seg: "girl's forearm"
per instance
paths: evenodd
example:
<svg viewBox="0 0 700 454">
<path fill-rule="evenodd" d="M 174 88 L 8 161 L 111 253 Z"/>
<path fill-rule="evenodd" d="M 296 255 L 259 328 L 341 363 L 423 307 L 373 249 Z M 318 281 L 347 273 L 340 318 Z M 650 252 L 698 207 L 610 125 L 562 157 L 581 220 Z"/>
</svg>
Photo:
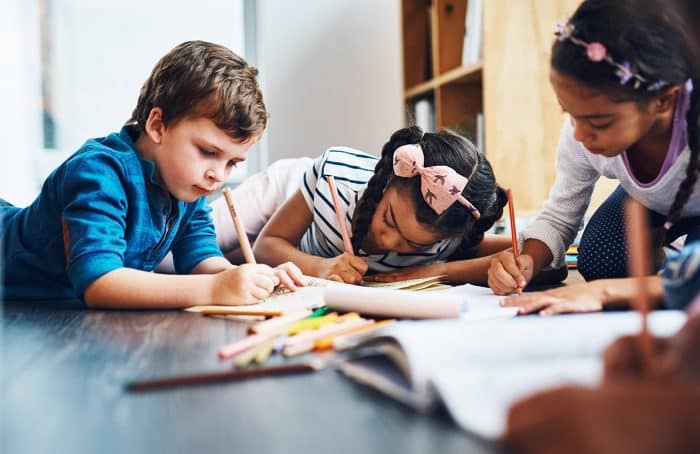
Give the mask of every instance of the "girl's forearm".
<svg viewBox="0 0 700 454">
<path fill-rule="evenodd" d="M 541 270 L 553 260 L 553 256 L 548 246 L 544 243 L 535 239 L 529 239 L 524 242 L 521 254 L 526 254 L 533 258 L 533 276 L 538 274 Z"/>
<path fill-rule="evenodd" d="M 492 256 L 486 256 L 470 259 L 460 260 L 444 263 L 444 273 L 450 282 L 459 284 L 468 283 L 483 285 L 487 285 L 488 275 L 488 271 Z"/>
<path fill-rule="evenodd" d="M 316 256 L 305 253 L 300 250 L 285 239 L 267 235 L 256 241 L 253 249 L 256 257 L 262 262 L 274 267 L 286 262 L 292 262 L 300 268 L 303 274 L 310 276 L 319 276 L 318 264 L 321 258 Z"/>
<path fill-rule="evenodd" d="M 638 294 L 639 284 L 638 278 L 618 278 L 616 279 L 602 279 L 591 282 L 590 285 L 596 287 L 600 293 L 602 302 L 604 307 L 613 306 L 628 305 L 632 306 L 634 297 Z M 663 285 L 661 277 L 656 275 L 640 278 L 645 280 L 649 294 L 650 299 L 653 307 L 658 307 L 663 300 L 664 294 Z"/>
</svg>

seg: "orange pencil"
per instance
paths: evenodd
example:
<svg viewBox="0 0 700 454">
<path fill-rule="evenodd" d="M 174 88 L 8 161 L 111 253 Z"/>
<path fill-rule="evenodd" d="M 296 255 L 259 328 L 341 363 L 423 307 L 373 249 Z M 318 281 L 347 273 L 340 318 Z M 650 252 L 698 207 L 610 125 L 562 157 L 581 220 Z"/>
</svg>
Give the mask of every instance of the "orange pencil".
<svg viewBox="0 0 700 454">
<path fill-rule="evenodd" d="M 343 214 L 340 208 L 340 202 L 336 185 L 333 176 L 327 176 L 327 180 L 329 185 L 332 198 L 338 223 L 341 233 L 344 245 L 345 252 L 351 255 L 355 255 L 353 249 L 347 229 L 346 224 L 344 221 Z"/>
<path fill-rule="evenodd" d="M 638 288 L 636 295 L 633 301 L 635 308 L 642 314 L 642 322 L 640 339 L 645 371 L 653 373 L 654 352 L 651 338 L 648 327 L 648 313 L 650 309 L 650 301 L 647 277 L 651 273 L 649 244 L 650 238 L 646 208 L 637 201 L 631 198 L 626 203 L 625 209 L 628 238 L 630 275 L 637 278 Z"/>
<path fill-rule="evenodd" d="M 512 241 L 513 254 L 517 261 L 519 254 L 517 239 L 517 234 L 516 229 L 514 208 L 513 201 L 512 190 L 509 188 L 507 191 L 507 195 L 509 210 L 510 226 Z M 518 286 L 518 293 L 522 295 L 522 289 Z"/>
<path fill-rule="evenodd" d="M 237 214 L 234 203 L 232 194 L 230 188 L 223 188 L 223 196 L 225 197 L 238 237 L 240 246 L 246 263 L 251 264 L 255 264 L 256 262 L 247 235 L 246 231 L 240 219 Z"/>
</svg>

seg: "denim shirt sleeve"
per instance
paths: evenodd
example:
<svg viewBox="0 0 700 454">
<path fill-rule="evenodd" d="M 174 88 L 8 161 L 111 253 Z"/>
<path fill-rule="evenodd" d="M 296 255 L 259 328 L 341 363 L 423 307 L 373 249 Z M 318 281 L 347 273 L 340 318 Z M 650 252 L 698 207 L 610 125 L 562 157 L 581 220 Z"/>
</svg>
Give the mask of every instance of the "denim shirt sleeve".
<svg viewBox="0 0 700 454">
<path fill-rule="evenodd" d="M 215 230 L 210 213 L 211 209 L 206 202 L 206 198 L 202 197 L 194 203 L 194 209 L 191 218 L 183 220 L 183 231 L 180 232 L 174 242 L 171 249 L 173 254 L 175 272 L 179 274 L 185 274 L 190 273 L 193 268 L 202 261 L 208 258 L 215 257 L 223 257 L 222 251 L 217 247 Z"/>
<path fill-rule="evenodd" d="M 661 275 L 663 282 L 665 297 L 665 303 L 667 307 L 675 309 L 684 309 L 690 304 L 700 291 L 700 242 L 694 242 L 687 245 L 679 252 L 670 253 L 667 258 L 661 271 Z"/>
<path fill-rule="evenodd" d="M 126 174 L 121 163 L 107 153 L 93 153 L 81 157 L 77 157 L 66 163 L 61 184 L 59 188 L 59 197 L 62 207 L 62 223 L 68 276 L 77 294 L 81 299 L 87 287 L 98 278 L 111 271 L 123 267 L 126 244 L 125 235 L 128 200 L 125 188 Z"/>
</svg>

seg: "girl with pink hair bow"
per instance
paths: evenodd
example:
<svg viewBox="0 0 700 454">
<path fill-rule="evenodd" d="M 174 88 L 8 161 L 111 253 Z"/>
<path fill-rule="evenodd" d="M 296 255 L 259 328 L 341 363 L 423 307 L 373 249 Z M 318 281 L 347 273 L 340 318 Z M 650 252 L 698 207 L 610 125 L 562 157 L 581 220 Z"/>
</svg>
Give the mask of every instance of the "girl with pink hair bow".
<svg viewBox="0 0 700 454">
<path fill-rule="evenodd" d="M 510 247 L 510 238 L 484 234 L 501 216 L 506 200 L 505 192 L 496 182 L 492 168 L 484 156 L 466 139 L 451 132 L 425 133 L 417 126 L 396 131 L 382 149 L 381 158 L 345 147 L 334 147 L 323 153 L 305 172 L 300 189 L 280 207 L 260 233 L 254 246 L 256 257 L 262 262 L 271 264 L 292 261 L 300 267 L 304 274 L 358 284 L 369 272 L 371 280 L 386 281 L 443 275 L 451 282 L 486 283 L 490 255 Z M 351 238 L 352 253 L 345 250 L 328 183 L 328 176 L 334 177 L 339 194 L 341 214 Z"/>
</svg>

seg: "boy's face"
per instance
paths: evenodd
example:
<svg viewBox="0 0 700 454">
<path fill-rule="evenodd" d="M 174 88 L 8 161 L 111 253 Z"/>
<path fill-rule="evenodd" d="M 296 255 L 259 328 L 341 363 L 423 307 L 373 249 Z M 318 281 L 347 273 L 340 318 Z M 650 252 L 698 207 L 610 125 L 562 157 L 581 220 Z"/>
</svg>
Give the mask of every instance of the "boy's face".
<svg viewBox="0 0 700 454">
<path fill-rule="evenodd" d="M 672 113 L 675 102 L 670 103 L 663 99 L 652 100 L 646 108 L 641 108 L 635 101 L 615 102 L 600 92 L 584 85 L 552 68 L 550 75 L 550 81 L 562 109 L 569 114 L 574 130 L 574 138 L 583 144 L 590 153 L 613 157 L 627 150 L 644 139 L 658 135 L 662 123 L 660 119 Z"/>
<path fill-rule="evenodd" d="M 205 117 L 191 118 L 186 117 L 174 124 L 160 129 L 159 142 L 154 147 L 153 158 L 157 165 L 161 179 L 168 190 L 178 200 L 192 202 L 203 196 L 209 195 L 221 187 L 237 163 L 244 161 L 251 147 L 257 142 L 257 137 L 244 143 L 237 142 L 216 126 L 213 121 Z"/>
<path fill-rule="evenodd" d="M 390 251 L 402 253 L 413 253 L 431 246 L 442 239 L 439 234 L 427 228 L 416 219 L 415 208 L 411 194 L 401 194 L 401 188 L 391 185 L 385 192 L 375 211 L 365 240 L 361 248 L 369 253 L 382 253 Z"/>
</svg>

